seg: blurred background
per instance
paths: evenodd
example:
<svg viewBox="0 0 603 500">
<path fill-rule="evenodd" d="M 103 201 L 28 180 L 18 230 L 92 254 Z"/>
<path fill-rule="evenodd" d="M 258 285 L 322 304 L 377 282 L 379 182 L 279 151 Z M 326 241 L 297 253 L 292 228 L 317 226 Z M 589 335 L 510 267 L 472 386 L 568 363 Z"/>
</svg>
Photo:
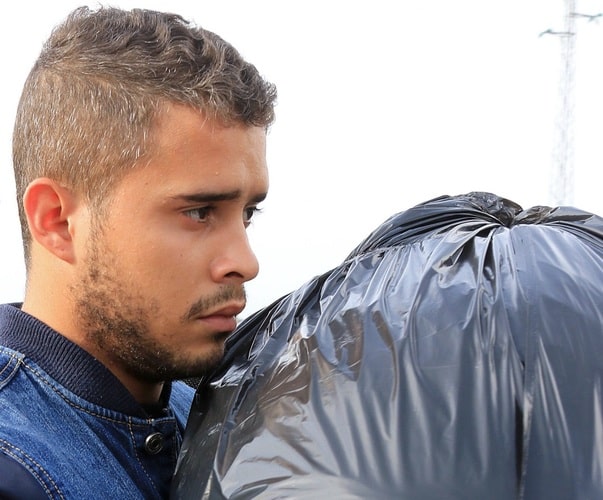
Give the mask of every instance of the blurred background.
<svg viewBox="0 0 603 500">
<path fill-rule="evenodd" d="M 601 50 L 603 38 L 603 0 L 546 0 L 491 2 L 480 0 L 363 1 L 355 0 L 256 0 L 252 1 L 116 0 L 111 5 L 127 8 L 138 7 L 176 12 L 227 39 L 279 89 L 277 120 L 269 132 L 267 151 L 272 187 L 262 212 L 248 231 L 262 268 L 259 277 L 248 285 L 248 315 L 340 263 L 356 245 L 389 216 L 440 195 L 486 190 L 512 200 L 526 208 L 536 205 L 570 205 L 603 215 L 601 189 L 603 90 Z M 14 116 L 23 82 L 52 27 L 83 2 L 56 0 L 49 2 L 11 2 L 4 7 L 5 24 L 0 32 L 0 51 L 4 68 L 0 138 L 0 217 L 3 257 L 0 261 L 0 302 L 21 301 L 24 289 L 24 270 L 11 164 L 11 139 Z"/>
</svg>

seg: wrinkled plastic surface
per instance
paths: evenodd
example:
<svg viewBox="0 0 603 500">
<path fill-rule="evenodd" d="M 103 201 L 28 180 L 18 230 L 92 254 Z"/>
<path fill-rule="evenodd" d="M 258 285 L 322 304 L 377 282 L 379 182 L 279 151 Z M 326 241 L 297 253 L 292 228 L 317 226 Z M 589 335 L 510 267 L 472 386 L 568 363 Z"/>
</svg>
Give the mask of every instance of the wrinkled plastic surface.
<svg viewBox="0 0 603 500">
<path fill-rule="evenodd" d="M 339 266 L 250 317 L 231 337 L 223 365 L 198 387 L 172 490 L 175 499 L 250 498 L 354 498 L 422 500 L 466 499 L 603 499 L 603 218 L 575 209 L 538 207 L 524 211 L 516 204 L 487 193 L 438 198 L 393 216 L 374 232 Z"/>
</svg>

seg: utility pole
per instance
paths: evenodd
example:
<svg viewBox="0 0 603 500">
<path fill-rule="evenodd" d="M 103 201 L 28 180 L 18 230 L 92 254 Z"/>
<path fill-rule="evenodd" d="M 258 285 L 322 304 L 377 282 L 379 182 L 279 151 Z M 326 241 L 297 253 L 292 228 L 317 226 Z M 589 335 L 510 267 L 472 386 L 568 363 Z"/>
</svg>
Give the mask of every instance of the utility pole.
<svg viewBox="0 0 603 500">
<path fill-rule="evenodd" d="M 574 95 L 576 64 L 575 60 L 577 39 L 577 25 L 581 22 L 598 22 L 603 16 L 603 12 L 594 14 L 577 12 L 576 7 L 576 0 L 564 0 L 563 14 L 564 28 L 559 30 L 547 29 L 538 36 L 553 35 L 559 39 L 561 49 L 560 68 L 560 75 L 558 89 L 558 100 L 559 106 L 557 112 L 551 171 L 549 182 L 549 194 L 551 206 L 570 205 L 574 204 L 574 122 L 575 100 Z"/>
<path fill-rule="evenodd" d="M 574 96 L 575 64 L 575 55 L 577 34 L 576 29 L 576 0 L 564 0 L 564 27 L 562 31 L 551 33 L 559 36 L 561 49 L 560 74 L 558 93 L 559 91 L 559 105 L 555 130 L 555 140 L 553 146 L 552 172 L 549 182 L 549 187 L 551 206 L 570 205 L 574 203 L 574 116 L 575 100 Z"/>
</svg>

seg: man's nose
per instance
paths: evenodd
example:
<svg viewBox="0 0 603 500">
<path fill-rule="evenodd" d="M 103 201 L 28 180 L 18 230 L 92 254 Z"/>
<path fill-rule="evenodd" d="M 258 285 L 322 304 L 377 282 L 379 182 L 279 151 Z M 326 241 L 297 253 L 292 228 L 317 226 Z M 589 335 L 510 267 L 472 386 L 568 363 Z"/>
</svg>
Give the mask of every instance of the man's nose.
<svg viewBox="0 0 603 500">
<path fill-rule="evenodd" d="M 256 277 L 259 271 L 259 263 L 254 253 L 251 248 L 245 227 L 241 226 L 235 233 L 224 239 L 220 246 L 216 256 L 212 261 L 211 270 L 212 280 L 218 283 L 242 283 L 250 280 Z"/>
</svg>

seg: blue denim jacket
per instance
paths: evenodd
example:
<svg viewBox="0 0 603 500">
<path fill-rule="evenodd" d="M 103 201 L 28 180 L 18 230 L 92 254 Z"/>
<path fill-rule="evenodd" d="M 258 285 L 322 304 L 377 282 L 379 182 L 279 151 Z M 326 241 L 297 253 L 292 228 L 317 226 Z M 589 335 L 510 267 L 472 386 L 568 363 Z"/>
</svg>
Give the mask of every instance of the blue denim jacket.
<svg viewBox="0 0 603 500">
<path fill-rule="evenodd" d="M 0 310 L 0 497 L 28 498 L 36 490 L 39 497 L 63 499 L 97 498 L 142 499 L 166 498 L 181 443 L 183 430 L 193 396 L 193 389 L 180 382 L 167 385 L 163 395 L 166 406 L 159 415 L 149 415 L 111 373 L 93 357 L 42 323 L 11 305 L 1 305 Z M 27 484 L 32 493 L 24 493 Z"/>
</svg>

